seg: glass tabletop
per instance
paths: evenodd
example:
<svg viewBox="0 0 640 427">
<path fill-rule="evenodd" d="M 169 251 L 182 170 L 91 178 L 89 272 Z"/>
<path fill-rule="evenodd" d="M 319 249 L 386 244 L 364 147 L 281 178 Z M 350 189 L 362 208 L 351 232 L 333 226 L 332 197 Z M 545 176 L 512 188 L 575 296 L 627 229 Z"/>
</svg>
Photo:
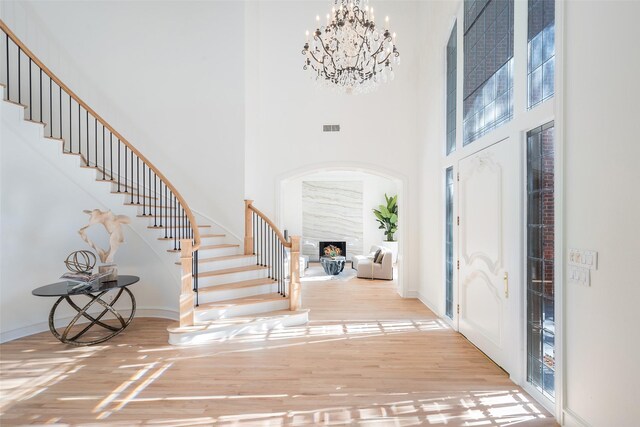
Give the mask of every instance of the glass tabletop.
<svg viewBox="0 0 640 427">
<path fill-rule="evenodd" d="M 93 293 L 100 292 L 111 289 L 125 287 L 138 282 L 140 278 L 138 276 L 124 275 L 118 275 L 117 280 L 107 281 L 103 279 L 96 282 L 85 283 L 81 283 L 70 281 L 63 281 L 43 286 L 32 291 L 32 295 L 44 297 L 55 297 Z"/>
</svg>

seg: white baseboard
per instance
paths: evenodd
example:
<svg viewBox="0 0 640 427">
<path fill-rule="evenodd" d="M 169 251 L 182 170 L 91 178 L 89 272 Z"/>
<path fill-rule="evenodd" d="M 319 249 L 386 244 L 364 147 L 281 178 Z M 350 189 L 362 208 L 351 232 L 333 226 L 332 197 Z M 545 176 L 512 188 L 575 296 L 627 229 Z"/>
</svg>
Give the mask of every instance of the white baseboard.
<svg viewBox="0 0 640 427">
<path fill-rule="evenodd" d="M 575 413 L 575 412 L 568 408 L 563 409 L 563 419 L 561 424 L 564 426 L 573 427 L 591 427 L 591 425 Z"/>
<path fill-rule="evenodd" d="M 0 332 L 0 343 L 4 343 L 13 340 L 49 330 L 48 322 L 40 322 L 35 324 L 6 331 Z M 160 318 L 174 320 L 179 320 L 179 315 L 177 311 L 164 308 L 137 308 L 135 318 L 142 317 Z M 73 319 L 73 315 L 58 319 L 56 319 L 56 327 L 69 322 Z M 131 310 L 122 310 L 118 312 L 126 318 L 129 314 Z M 88 322 L 84 318 L 83 321 L 77 323 L 79 324 Z"/>
<path fill-rule="evenodd" d="M 406 293 L 405 299 L 406 298 L 419 298 L 419 292 L 415 290 L 408 290 Z"/>
<path fill-rule="evenodd" d="M 442 317 L 442 315 L 435 308 L 433 304 L 422 294 L 418 292 L 417 293 L 417 298 L 430 310 L 435 314 L 440 317 Z"/>
</svg>

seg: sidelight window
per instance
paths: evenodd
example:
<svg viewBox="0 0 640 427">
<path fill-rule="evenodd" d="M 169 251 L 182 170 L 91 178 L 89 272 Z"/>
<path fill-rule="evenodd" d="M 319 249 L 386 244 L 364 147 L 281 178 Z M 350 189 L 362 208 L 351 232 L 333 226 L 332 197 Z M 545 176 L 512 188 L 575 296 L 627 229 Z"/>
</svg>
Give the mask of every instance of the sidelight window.
<svg viewBox="0 0 640 427">
<path fill-rule="evenodd" d="M 446 171 L 445 184 L 445 191 L 446 195 L 445 200 L 445 257 L 446 279 L 445 285 L 446 301 L 446 314 L 449 318 L 453 318 L 453 274 L 454 270 L 453 249 L 453 229 L 454 225 L 453 216 L 453 205 L 454 187 L 453 168 L 449 167 Z"/>
<path fill-rule="evenodd" d="M 527 135 L 527 380 L 545 396 L 551 400 L 555 399 L 555 319 L 554 315 L 555 299 L 554 270 L 554 237 L 555 215 L 554 186 L 554 131 L 553 122 L 530 131 Z"/>
</svg>

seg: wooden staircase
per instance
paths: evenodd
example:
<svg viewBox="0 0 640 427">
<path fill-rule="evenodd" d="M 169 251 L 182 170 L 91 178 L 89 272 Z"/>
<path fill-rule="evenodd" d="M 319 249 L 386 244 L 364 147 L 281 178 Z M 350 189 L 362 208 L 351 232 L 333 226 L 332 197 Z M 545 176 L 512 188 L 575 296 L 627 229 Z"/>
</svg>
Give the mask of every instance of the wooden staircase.
<svg viewBox="0 0 640 427">
<path fill-rule="evenodd" d="M 204 241 L 198 251 L 199 257 L 196 261 L 189 257 L 188 242 L 183 243 L 181 262 L 176 263 L 183 269 L 182 276 L 186 281 L 184 288 L 190 287 L 191 268 L 196 265 L 199 271 L 194 275 L 198 282 L 197 303 L 190 322 L 184 322 L 169 326 L 169 343 L 179 345 L 192 345 L 215 340 L 227 339 L 240 334 L 264 332 L 271 329 L 303 324 L 308 321 L 308 310 L 300 310 L 299 253 L 299 237 L 293 236 L 289 242 L 271 221 L 261 212 L 252 205 L 252 201 L 245 200 L 245 233 L 243 249 L 238 245 Z M 220 235 L 211 235 L 210 239 L 220 239 Z"/>
<path fill-rule="evenodd" d="M 156 233 L 157 244 L 164 245 L 168 253 L 179 254 L 180 283 L 179 322 L 168 328 L 170 343 L 180 345 L 196 344 L 229 338 L 239 334 L 261 332 L 270 329 L 303 324 L 308 321 L 308 311 L 300 309 L 299 258 L 299 238 L 294 236 L 288 241 L 272 222 L 249 201 L 245 201 L 245 236 L 241 245 L 209 224 L 199 222 L 180 193 L 152 163 L 53 74 L 11 31 L 1 19 L 0 26 L 5 36 L 0 55 L 4 80 L 1 84 L 5 102 L 22 109 L 23 120 L 41 127 L 44 139 L 59 143 L 63 154 L 80 158 L 81 167 L 95 169 L 95 180 L 107 184 L 112 195 L 122 197 L 123 206 L 134 211 L 137 220 L 147 220 L 147 229 Z"/>
</svg>

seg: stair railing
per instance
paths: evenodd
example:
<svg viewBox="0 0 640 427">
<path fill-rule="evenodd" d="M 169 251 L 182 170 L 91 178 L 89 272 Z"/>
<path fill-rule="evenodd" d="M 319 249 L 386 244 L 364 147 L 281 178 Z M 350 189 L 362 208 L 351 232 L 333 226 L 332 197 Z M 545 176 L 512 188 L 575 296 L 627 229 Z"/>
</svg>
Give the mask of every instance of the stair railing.
<svg viewBox="0 0 640 427">
<path fill-rule="evenodd" d="M 244 255 L 256 255 L 256 264 L 268 268 L 268 276 L 278 283 L 278 293 L 289 300 L 289 310 L 296 311 L 300 306 L 300 270 L 299 266 L 300 256 L 300 236 L 291 236 L 290 241 L 287 240 L 275 224 L 264 214 L 254 206 L 252 200 L 245 200 L 245 222 Z"/>
<path fill-rule="evenodd" d="M 100 181 L 110 182 L 115 186 L 114 193 L 126 195 L 126 205 L 134 205 L 142 209 L 142 216 L 154 219 L 153 227 L 164 231 L 163 239 L 173 241 L 173 250 L 181 253 L 183 268 L 180 312 L 181 326 L 193 325 L 194 294 L 197 302 L 197 253 L 200 246 L 200 236 L 195 216 L 182 196 L 169 180 L 141 153 L 106 121 L 82 100 L 30 51 L 20 39 L 0 19 L 0 28 L 5 36 L 4 43 L 0 40 L 2 83 L 5 87 L 6 100 L 24 107 L 29 120 L 43 125 L 46 138 L 62 141 L 63 152 L 79 156 L 86 167 L 97 169 Z"/>
</svg>

